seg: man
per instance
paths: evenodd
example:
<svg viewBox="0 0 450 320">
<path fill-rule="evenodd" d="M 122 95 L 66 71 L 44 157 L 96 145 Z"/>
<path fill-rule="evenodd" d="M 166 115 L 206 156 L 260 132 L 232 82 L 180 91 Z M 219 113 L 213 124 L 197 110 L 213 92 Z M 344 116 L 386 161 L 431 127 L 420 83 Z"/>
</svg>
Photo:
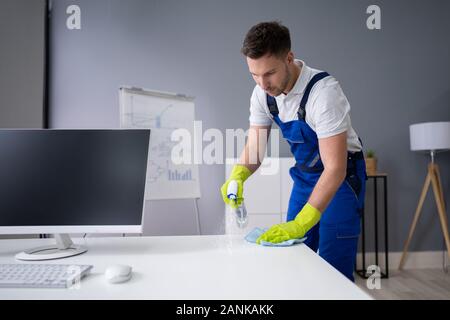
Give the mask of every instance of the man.
<svg viewBox="0 0 450 320">
<path fill-rule="evenodd" d="M 251 97 L 250 116 L 250 134 L 240 158 L 239 164 L 234 166 L 230 176 L 221 189 L 223 199 L 227 204 L 234 205 L 227 197 L 227 185 L 232 180 L 238 180 L 238 204 L 242 203 L 243 183 L 260 165 L 262 160 L 257 156 L 257 161 L 250 161 L 254 156 L 263 154 L 267 138 L 261 143 L 257 137 L 268 136 L 261 133 L 265 130 L 269 132 L 272 122 L 276 122 L 290 147 L 297 164 L 289 170 L 294 182 L 289 204 L 286 223 L 274 225 L 257 240 L 275 243 L 297 238 L 307 237 L 305 243 L 349 279 L 354 281 L 353 273 L 360 230 L 360 217 L 364 199 L 366 174 L 361 142 L 351 125 L 349 103 L 336 79 L 325 72 L 320 71 L 307 66 L 304 61 L 294 59 L 294 54 L 291 50 L 291 43 L 289 29 L 277 22 L 265 22 L 253 26 L 247 33 L 241 51 L 246 57 L 250 73 L 257 84 Z"/>
</svg>

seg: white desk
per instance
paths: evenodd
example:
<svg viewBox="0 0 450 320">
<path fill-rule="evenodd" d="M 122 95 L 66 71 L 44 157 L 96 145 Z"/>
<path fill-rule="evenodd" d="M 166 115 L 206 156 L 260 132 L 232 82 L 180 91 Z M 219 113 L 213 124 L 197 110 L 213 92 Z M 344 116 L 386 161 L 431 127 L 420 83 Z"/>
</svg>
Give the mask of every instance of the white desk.
<svg viewBox="0 0 450 320">
<path fill-rule="evenodd" d="M 0 299 L 190 299 L 219 300 L 242 299 L 372 299 L 368 295 L 333 268 L 304 244 L 291 247 L 263 247 L 248 243 L 239 236 L 220 235 L 214 236 L 140 237 L 94 238 L 74 239 L 75 243 L 87 245 L 89 251 L 79 256 L 42 263 L 87 264 L 94 265 L 91 274 L 83 279 L 78 289 L 0 289 Z M 0 240 L 0 263 L 17 263 L 13 255 L 25 249 L 49 243 L 53 239 L 28 239 L 24 240 Z M 128 282 L 120 284 L 110 284 L 105 281 L 103 273 L 109 264 L 130 264 L 134 270 L 132 279 Z"/>
</svg>

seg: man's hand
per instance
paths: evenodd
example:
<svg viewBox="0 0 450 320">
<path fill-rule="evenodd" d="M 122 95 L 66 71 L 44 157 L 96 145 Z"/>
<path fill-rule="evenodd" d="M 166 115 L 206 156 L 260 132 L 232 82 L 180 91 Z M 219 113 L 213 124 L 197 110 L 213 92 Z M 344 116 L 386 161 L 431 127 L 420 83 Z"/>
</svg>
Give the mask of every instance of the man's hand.
<svg viewBox="0 0 450 320">
<path fill-rule="evenodd" d="M 222 185 L 221 190 L 222 197 L 225 204 L 229 205 L 234 208 L 240 206 L 243 200 L 243 184 L 245 181 L 252 173 L 246 166 L 240 165 L 235 165 L 232 170 L 230 176 L 226 182 Z M 237 181 L 238 186 L 236 202 L 232 201 L 228 198 L 227 191 L 229 183 L 233 180 Z"/>
<path fill-rule="evenodd" d="M 259 245 L 263 241 L 267 242 L 276 243 L 280 243 L 288 240 L 295 239 L 303 238 L 308 231 L 320 220 L 321 215 L 320 211 L 313 207 L 308 203 L 307 203 L 299 213 L 294 220 L 286 223 L 278 224 L 273 226 L 259 237 L 256 241 Z"/>
<path fill-rule="evenodd" d="M 259 244 L 263 241 L 267 242 L 276 243 L 280 243 L 289 240 L 302 238 L 306 233 L 305 229 L 299 224 L 294 220 L 286 223 L 278 224 L 274 225 L 268 230 L 259 237 L 256 242 Z"/>
</svg>

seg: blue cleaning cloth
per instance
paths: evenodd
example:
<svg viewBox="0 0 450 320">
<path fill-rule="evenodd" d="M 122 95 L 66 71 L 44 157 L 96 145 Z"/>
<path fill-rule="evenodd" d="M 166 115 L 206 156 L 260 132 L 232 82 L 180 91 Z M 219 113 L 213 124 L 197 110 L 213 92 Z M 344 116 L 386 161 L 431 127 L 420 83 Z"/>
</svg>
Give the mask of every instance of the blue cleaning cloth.
<svg viewBox="0 0 450 320">
<path fill-rule="evenodd" d="M 260 242 L 261 245 L 266 246 L 282 246 L 280 247 L 287 246 L 291 246 L 300 243 L 304 242 L 307 238 L 308 237 L 302 237 L 304 238 L 297 239 L 293 239 L 289 240 L 279 243 L 274 243 L 263 241 Z M 245 237 L 245 241 L 246 240 L 251 243 L 256 243 L 256 241 L 259 237 L 261 235 L 269 229 L 267 228 L 264 229 L 260 228 L 254 228 L 253 230 L 248 233 Z"/>
</svg>

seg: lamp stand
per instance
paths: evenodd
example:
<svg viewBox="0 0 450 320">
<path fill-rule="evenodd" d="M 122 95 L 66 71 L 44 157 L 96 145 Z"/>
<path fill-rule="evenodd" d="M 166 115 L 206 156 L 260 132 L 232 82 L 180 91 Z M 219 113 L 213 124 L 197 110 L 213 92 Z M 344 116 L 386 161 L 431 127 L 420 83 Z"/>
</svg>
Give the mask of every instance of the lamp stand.
<svg viewBox="0 0 450 320">
<path fill-rule="evenodd" d="M 417 224 L 426 195 L 431 183 L 439 215 L 441 225 L 444 236 L 447 249 L 447 253 L 450 258 L 450 239 L 449 235 L 448 224 L 445 207 L 443 192 L 440 176 L 439 167 L 434 161 L 434 151 L 431 151 L 431 161 L 428 166 L 428 172 L 422 191 L 416 211 L 402 255 L 399 265 L 399 270 L 403 269 L 408 248 Z"/>
</svg>

